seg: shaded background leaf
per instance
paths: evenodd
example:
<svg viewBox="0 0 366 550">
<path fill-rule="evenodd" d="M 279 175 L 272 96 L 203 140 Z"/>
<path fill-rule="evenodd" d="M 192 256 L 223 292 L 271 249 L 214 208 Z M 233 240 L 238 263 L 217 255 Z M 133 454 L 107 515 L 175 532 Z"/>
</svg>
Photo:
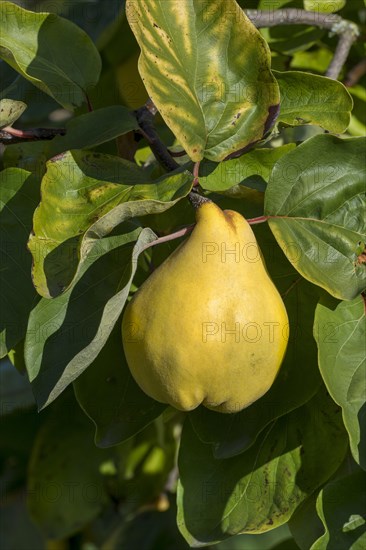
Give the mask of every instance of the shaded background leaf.
<svg viewBox="0 0 366 550">
<path fill-rule="evenodd" d="M 37 295 L 34 289 L 30 275 L 31 269 L 31 257 L 27 249 L 27 243 L 32 224 L 33 212 L 39 200 L 39 180 L 29 172 L 18 168 L 10 168 L 0 172 L 0 207 L 1 259 L 0 282 L 1 289 L 0 302 L 0 356 L 4 357 L 25 335 L 28 316 L 32 307 L 37 302 Z"/>
<path fill-rule="evenodd" d="M 270 530 L 286 522 L 299 504 L 332 475 L 343 460 L 347 447 L 347 440 L 338 408 L 322 388 L 309 403 L 272 423 L 259 441 L 243 454 L 229 459 L 218 460 L 213 458 L 211 447 L 200 442 L 189 422 L 184 424 L 179 455 L 180 481 L 178 487 L 178 526 L 189 544 L 214 543 L 241 532 L 257 533 Z"/>
<path fill-rule="evenodd" d="M 86 33 L 71 22 L 54 14 L 44 13 L 35 13 L 21 8 L 9 2 L 1 2 L 0 7 L 1 30 L 0 37 L 0 57 L 23 76 L 66 108 L 73 108 L 85 102 L 87 90 L 97 83 L 101 68 L 101 60 L 98 52 L 93 43 Z"/>
<path fill-rule="evenodd" d="M 92 435 L 93 429 L 91 424 L 81 411 L 72 396 L 59 401 L 37 435 L 30 461 L 27 491 L 27 504 L 32 518 L 47 538 L 60 539 L 73 534 L 98 514 L 106 503 L 108 498 L 100 468 L 108 456 L 105 451 L 95 448 Z M 83 461 L 83 467 L 79 468 L 81 456 Z"/>
<path fill-rule="evenodd" d="M 34 406 L 35 402 L 31 388 L 27 377 L 21 375 L 13 366 L 13 365 L 8 358 L 3 358 L 0 362 L 0 390 L 1 412 L 2 415 L 10 414 L 18 410 L 29 408 Z"/>
<path fill-rule="evenodd" d="M 366 501 L 366 496 L 364 491 L 360 491 L 360 487 L 365 487 L 366 481 L 366 472 L 360 471 L 340 479 L 334 481 L 326 485 L 319 495 L 317 501 L 317 509 L 319 516 L 323 523 L 326 533 L 311 546 L 311 550 L 337 550 L 341 548 L 349 548 L 353 550 L 361 550 L 365 547 L 366 541 L 366 521 L 365 517 Z"/>
<path fill-rule="evenodd" d="M 136 120 L 132 113 L 126 108 L 119 105 L 99 109 L 79 116 L 72 119 L 66 124 L 66 136 L 58 136 L 52 140 L 48 149 L 49 156 L 52 157 L 66 151 L 73 149 L 87 149 L 111 140 L 130 131 L 138 129 L 138 125 Z"/>
<path fill-rule="evenodd" d="M 137 385 L 130 373 L 123 351 L 120 325 L 117 323 L 107 342 L 98 356 L 82 375 L 77 378 L 74 383 L 74 388 L 77 400 L 84 411 L 93 421 L 96 427 L 96 444 L 100 447 L 106 447 L 118 444 L 134 435 L 140 431 L 162 413 L 166 407 L 147 396 Z"/>
<path fill-rule="evenodd" d="M 127 223 L 120 231 L 120 235 L 103 239 L 94 243 L 74 285 L 64 294 L 51 300 L 43 298 L 31 312 L 25 343 L 25 358 L 27 370 L 39 409 L 51 402 L 93 362 L 105 344 L 121 312 L 128 295 L 133 276 L 136 270 L 138 254 L 145 246 L 156 239 L 155 234 L 148 229 L 137 228 L 132 224 Z"/>
</svg>

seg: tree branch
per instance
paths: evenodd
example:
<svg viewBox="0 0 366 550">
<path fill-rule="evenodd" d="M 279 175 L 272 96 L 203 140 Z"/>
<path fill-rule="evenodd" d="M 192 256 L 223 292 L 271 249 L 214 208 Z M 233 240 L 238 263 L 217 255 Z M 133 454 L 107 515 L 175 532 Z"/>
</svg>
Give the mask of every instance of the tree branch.
<svg viewBox="0 0 366 550">
<path fill-rule="evenodd" d="M 66 135 L 66 130 L 62 128 L 38 128 L 26 130 L 19 130 L 8 126 L 0 130 L 0 143 L 8 145 L 25 142 L 43 140 L 50 140 L 59 135 Z"/>
<path fill-rule="evenodd" d="M 158 161 L 168 172 L 176 170 L 179 166 L 173 158 L 165 145 L 161 140 L 153 124 L 155 114 L 157 113 L 157 109 L 153 102 L 149 100 L 144 107 L 138 109 L 135 112 L 140 129 L 140 132 L 147 140 L 153 153 Z M 211 200 L 206 197 L 200 195 L 195 191 L 191 191 L 187 197 L 194 208 L 198 208 L 203 202 L 211 202 Z M 198 176 L 199 162 L 194 165 L 194 186 L 198 187 Z"/>
<path fill-rule="evenodd" d="M 167 148 L 161 140 L 153 124 L 155 114 L 157 113 L 157 109 L 150 99 L 149 102 L 142 107 L 136 110 L 135 113 L 140 130 L 141 133 L 149 143 L 150 147 L 159 163 L 168 171 L 173 171 L 180 167 L 179 165 L 171 156 Z"/>
<path fill-rule="evenodd" d="M 337 14 L 333 14 L 314 12 L 293 8 L 264 11 L 260 10 L 244 10 L 247 16 L 257 28 L 268 27 L 272 27 L 282 25 L 289 25 L 304 24 L 327 29 L 332 33 L 339 35 L 340 37 L 334 56 L 326 72 L 326 76 L 333 79 L 337 79 L 346 60 L 352 45 L 356 40 L 360 33 L 358 26 L 353 22 L 344 19 Z"/>
<path fill-rule="evenodd" d="M 351 87 L 355 86 L 358 82 L 366 73 L 366 58 L 364 58 L 349 71 L 346 76 L 343 82 L 345 86 L 350 87 Z"/>
</svg>

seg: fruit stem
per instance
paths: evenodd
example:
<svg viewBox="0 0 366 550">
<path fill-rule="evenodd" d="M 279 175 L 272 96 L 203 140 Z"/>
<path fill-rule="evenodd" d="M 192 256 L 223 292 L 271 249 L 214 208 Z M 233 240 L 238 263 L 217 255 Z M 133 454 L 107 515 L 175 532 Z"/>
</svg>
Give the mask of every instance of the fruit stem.
<svg viewBox="0 0 366 550">
<path fill-rule="evenodd" d="M 193 169 L 193 177 L 194 175 L 193 187 L 198 187 L 199 185 L 199 173 L 200 161 L 199 161 L 195 163 Z"/>
<path fill-rule="evenodd" d="M 198 193 L 197 191 L 193 190 L 188 195 L 188 199 L 193 207 L 197 209 L 203 204 L 207 202 L 213 202 L 208 198 L 199 194 Z"/>
<path fill-rule="evenodd" d="M 184 236 L 191 232 L 195 226 L 195 224 L 194 224 L 187 226 L 175 232 L 168 235 L 166 235 L 155 240 L 150 243 L 148 243 L 142 248 L 141 252 L 153 246 L 167 242 L 171 241 Z"/>
<path fill-rule="evenodd" d="M 251 225 L 253 225 L 263 223 L 265 222 L 270 218 L 266 216 L 261 216 L 256 218 L 248 219 L 247 222 Z"/>
</svg>

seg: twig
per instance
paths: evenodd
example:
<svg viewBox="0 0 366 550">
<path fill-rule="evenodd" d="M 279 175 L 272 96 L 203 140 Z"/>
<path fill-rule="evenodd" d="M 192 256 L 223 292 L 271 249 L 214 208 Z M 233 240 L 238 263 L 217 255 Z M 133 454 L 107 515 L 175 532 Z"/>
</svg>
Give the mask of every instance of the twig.
<svg viewBox="0 0 366 550">
<path fill-rule="evenodd" d="M 342 68 L 348 57 L 350 50 L 358 35 L 353 33 L 351 29 L 349 29 L 340 37 L 335 53 L 329 66 L 326 72 L 326 76 L 333 79 L 337 79 L 342 69 Z"/>
<path fill-rule="evenodd" d="M 302 277 L 301 277 L 292 282 L 292 283 L 288 289 L 283 293 L 281 295 L 282 298 L 284 299 L 298 283 L 302 281 Z"/>
<path fill-rule="evenodd" d="M 187 154 L 185 150 L 179 151 L 173 151 L 170 149 L 168 149 L 169 154 L 173 157 L 176 158 L 186 156 Z"/>
<path fill-rule="evenodd" d="M 140 129 L 141 134 L 143 135 L 148 142 L 158 162 L 168 171 L 173 171 L 180 167 L 179 166 L 169 153 L 168 150 L 161 140 L 153 124 L 154 117 L 157 110 L 151 99 L 145 106 L 140 108 L 135 111 L 136 116 Z"/>
<path fill-rule="evenodd" d="M 360 33 L 358 26 L 354 22 L 343 19 L 340 15 L 334 14 L 322 13 L 292 8 L 288 8 L 268 11 L 256 10 L 246 10 L 245 12 L 248 17 L 257 28 L 268 27 L 272 27 L 282 25 L 291 25 L 302 24 L 314 26 L 326 29 L 340 36 L 339 42 L 332 60 L 325 75 L 333 79 L 337 79 L 344 64 L 347 58 L 352 45 L 356 40 Z"/>
<path fill-rule="evenodd" d="M 66 135 L 66 130 L 62 128 L 37 128 L 26 130 L 21 130 L 10 127 L 6 127 L 0 130 L 0 143 L 7 145 L 25 142 L 43 140 L 50 140 L 59 135 Z"/>
<path fill-rule="evenodd" d="M 268 27 L 272 27 L 282 25 L 302 24 L 315 26 L 331 30 L 332 32 L 336 32 L 334 27 L 345 21 L 341 16 L 334 14 L 322 13 L 314 11 L 310 11 L 294 8 L 283 8 L 285 9 L 263 10 L 255 10 L 249 9 L 244 11 L 247 16 L 257 28 Z"/>
<path fill-rule="evenodd" d="M 345 86 L 350 87 L 351 87 L 355 86 L 358 82 L 366 73 L 366 58 L 364 58 L 349 71 L 346 76 L 343 82 Z"/>
<path fill-rule="evenodd" d="M 161 140 L 153 124 L 154 117 L 157 112 L 157 109 L 151 99 L 145 104 L 145 106 L 135 111 L 136 117 L 140 128 L 140 132 L 147 140 L 157 160 L 168 172 L 173 171 L 180 167 L 172 157 L 169 151 L 165 145 Z M 191 191 L 188 196 L 188 198 L 194 208 L 198 208 L 199 205 L 205 202 L 211 202 L 210 199 L 200 195 L 195 191 Z M 194 171 L 194 186 L 198 186 L 198 173 L 199 163 L 195 163 L 196 174 Z"/>
</svg>

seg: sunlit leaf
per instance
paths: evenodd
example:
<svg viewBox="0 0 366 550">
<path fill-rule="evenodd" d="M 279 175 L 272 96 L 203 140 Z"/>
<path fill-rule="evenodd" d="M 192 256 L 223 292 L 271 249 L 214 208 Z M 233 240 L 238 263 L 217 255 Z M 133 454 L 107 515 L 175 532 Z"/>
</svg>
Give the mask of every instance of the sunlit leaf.
<svg viewBox="0 0 366 550">
<path fill-rule="evenodd" d="M 230 160 L 220 163 L 215 163 L 211 161 L 203 161 L 200 166 L 199 177 L 200 185 L 205 189 L 212 191 L 223 191 L 236 186 L 243 186 L 259 190 L 264 191 L 274 164 L 284 155 L 295 148 L 295 144 L 287 144 L 276 148 L 258 148 L 243 155 L 239 158 Z"/>
<path fill-rule="evenodd" d="M 240 155 L 244 149 L 262 138 L 272 126 L 278 113 L 279 93 L 277 84 L 270 70 L 270 55 L 267 45 L 257 30 L 234 0 L 212 0 L 209 4 L 204 0 L 187 0 L 183 2 L 151 0 L 127 0 L 127 17 L 141 49 L 139 69 L 148 92 L 164 119 L 192 160 L 199 161 L 204 157 L 217 162 L 231 155 Z"/>
<path fill-rule="evenodd" d="M 292 264 L 305 278 L 322 287 L 335 297 L 352 301 L 366 286 L 366 264 L 359 262 L 356 252 L 360 242 L 366 243 L 365 186 L 366 166 L 364 160 L 365 138 L 352 138 L 344 140 L 328 134 L 316 136 L 308 140 L 279 160 L 273 169 L 265 195 L 265 213 L 269 219 L 269 224 L 278 242 Z"/>
<path fill-rule="evenodd" d="M 11 126 L 21 115 L 27 107 L 25 103 L 20 101 L 17 101 L 9 99 L 0 99 L 0 129 L 7 126 Z"/>
<path fill-rule="evenodd" d="M 281 99 L 281 107 L 279 116 L 277 120 L 293 126 L 308 124 L 319 125 L 330 132 L 341 133 L 345 131 L 349 125 L 353 103 L 351 96 L 343 84 L 335 80 L 325 77 L 297 71 L 273 72 L 279 84 Z"/>
<path fill-rule="evenodd" d="M 366 470 L 366 359 L 365 354 L 366 332 L 365 304 L 363 298 L 359 297 L 350 302 L 343 302 L 336 304 L 329 301 L 320 302 L 317 307 L 314 326 L 314 335 L 317 341 L 319 353 L 319 366 L 324 380 L 330 394 L 338 405 L 342 407 L 344 422 L 349 435 L 351 449 L 354 459 Z"/>
<path fill-rule="evenodd" d="M 312 11 L 330 13 L 336 12 L 342 9 L 346 4 L 346 0 L 304 0 L 304 6 L 305 10 Z"/>
<path fill-rule="evenodd" d="M 33 224 L 33 233 L 29 241 L 29 248 L 33 256 L 33 280 L 38 293 L 45 297 L 57 296 L 69 286 L 75 274 L 79 259 L 79 246 L 85 231 L 95 222 L 116 206 L 129 201 L 146 200 L 146 206 L 151 206 L 150 200 L 157 203 L 173 201 L 186 195 L 190 190 L 193 177 L 189 172 L 181 170 L 165 176 L 153 182 L 149 181 L 143 169 L 130 162 L 118 157 L 85 151 L 68 151 L 67 153 L 47 163 L 47 171 L 42 180 L 41 188 L 42 200 L 34 215 Z"/>
</svg>

